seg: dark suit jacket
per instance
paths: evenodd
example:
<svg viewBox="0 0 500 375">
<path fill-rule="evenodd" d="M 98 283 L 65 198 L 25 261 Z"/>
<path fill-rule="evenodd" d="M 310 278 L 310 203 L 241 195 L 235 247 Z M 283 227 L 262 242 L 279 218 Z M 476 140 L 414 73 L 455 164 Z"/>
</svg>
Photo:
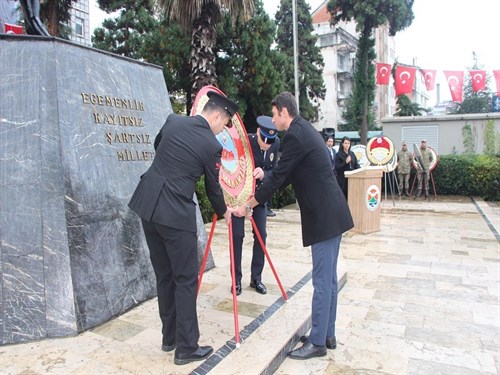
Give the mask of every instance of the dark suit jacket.
<svg viewBox="0 0 500 375">
<path fill-rule="evenodd" d="M 174 228 L 189 231 L 196 232 L 196 205 L 193 199 L 196 183 L 202 175 L 205 175 L 205 188 L 209 199 L 217 215 L 222 216 L 227 209 L 219 182 L 219 170 L 221 163 L 221 157 L 222 147 L 212 132 L 208 123 L 202 116 L 189 117 L 171 114 L 161 130 L 156 143 L 157 147 L 155 157 L 148 171 L 142 176 L 128 206 L 144 220 Z"/>
<path fill-rule="evenodd" d="M 342 234 L 354 226 L 352 218 L 345 198 L 334 176 L 329 155 L 323 139 L 310 123 L 297 115 L 292 122 L 283 139 L 281 156 L 278 165 L 273 171 L 273 175 L 265 179 L 256 192 L 255 197 L 258 202 L 265 202 L 271 197 L 274 191 L 284 186 L 288 180 L 292 185 L 300 208 L 302 228 L 303 245 L 307 246 L 327 240 Z"/>
<path fill-rule="evenodd" d="M 339 150 L 336 154 L 335 161 L 335 167 L 337 174 L 336 174 L 339 185 L 346 195 L 347 193 L 347 180 L 344 173 L 346 171 L 350 171 L 361 168 L 354 153 L 350 149 L 348 154 L 342 149 L 342 145 L 340 145 Z M 346 163 L 346 158 L 350 155 L 352 160 L 348 163 Z"/>
<path fill-rule="evenodd" d="M 263 169 L 264 173 L 264 178 L 263 180 L 256 180 L 256 187 L 258 187 L 264 179 L 269 176 L 272 175 L 272 172 L 278 162 L 278 155 L 280 143 L 280 140 L 277 136 L 274 143 L 272 143 L 268 150 L 264 153 L 261 149 L 257 138 L 257 134 L 249 134 L 248 136 L 250 145 L 252 149 L 253 158 L 254 162 L 254 167 L 257 168 L 259 167 Z"/>
</svg>

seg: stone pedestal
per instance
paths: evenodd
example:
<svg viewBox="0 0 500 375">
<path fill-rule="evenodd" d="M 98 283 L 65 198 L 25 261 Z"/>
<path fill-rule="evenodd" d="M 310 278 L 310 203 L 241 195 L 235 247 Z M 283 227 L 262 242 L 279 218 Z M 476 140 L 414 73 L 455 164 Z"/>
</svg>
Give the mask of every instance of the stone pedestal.
<svg viewBox="0 0 500 375">
<path fill-rule="evenodd" d="M 13 343 L 50 337 L 73 335 L 106 321 L 156 294 L 155 279 L 139 218 L 126 206 L 141 174 L 147 170 L 154 155 L 153 140 L 168 115 L 172 111 L 161 68 L 53 38 L 0 35 L 0 309 L 0 344 Z"/>
</svg>

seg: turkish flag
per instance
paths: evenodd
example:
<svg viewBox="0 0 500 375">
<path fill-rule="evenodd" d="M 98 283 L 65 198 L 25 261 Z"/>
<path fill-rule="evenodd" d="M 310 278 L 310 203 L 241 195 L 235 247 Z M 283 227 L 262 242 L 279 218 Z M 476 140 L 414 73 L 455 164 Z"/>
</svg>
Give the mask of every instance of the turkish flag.
<svg viewBox="0 0 500 375">
<path fill-rule="evenodd" d="M 6 23 L 4 24 L 5 28 L 5 33 L 8 34 L 24 34 L 23 28 L 20 26 Z"/>
<path fill-rule="evenodd" d="M 377 84 L 384 85 L 388 85 L 389 83 L 390 76 L 391 70 L 391 65 L 389 64 L 381 63 L 377 63 Z"/>
<path fill-rule="evenodd" d="M 416 68 L 414 67 L 401 66 L 397 66 L 396 69 L 395 86 L 396 92 L 396 96 L 412 92 L 414 84 Z"/>
<path fill-rule="evenodd" d="M 458 102 L 462 102 L 463 91 L 463 87 L 464 71 L 444 71 L 445 76 L 447 80 L 452 98 L 453 101 Z"/>
<path fill-rule="evenodd" d="M 473 92 L 475 93 L 481 90 L 485 90 L 486 82 L 486 71 L 484 70 L 470 70 L 470 75 L 472 83 Z"/>
<path fill-rule="evenodd" d="M 500 70 L 493 70 L 493 74 L 496 82 L 497 92 L 497 96 L 500 96 Z"/>
<path fill-rule="evenodd" d="M 425 83 L 427 91 L 429 91 L 434 90 L 435 84 L 436 74 L 436 70 L 428 69 L 421 69 L 421 72 L 424 78 Z"/>
</svg>

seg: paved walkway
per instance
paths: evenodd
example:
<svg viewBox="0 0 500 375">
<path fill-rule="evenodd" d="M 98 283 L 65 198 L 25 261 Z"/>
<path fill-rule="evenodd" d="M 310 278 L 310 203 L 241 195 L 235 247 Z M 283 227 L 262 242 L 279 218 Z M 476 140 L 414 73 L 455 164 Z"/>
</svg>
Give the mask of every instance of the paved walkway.
<svg viewBox="0 0 500 375">
<path fill-rule="evenodd" d="M 347 233 L 342 243 L 343 265 L 347 272 L 347 284 L 340 293 L 337 329 L 338 349 L 328 351 L 328 356 L 305 361 L 285 360 L 275 374 L 500 374 L 500 205 L 462 197 L 438 198 L 430 202 L 409 200 L 385 201 L 382 206 L 381 231 L 366 235 Z M 175 367 L 172 354 L 160 351 L 160 324 L 154 299 L 103 325 L 72 338 L 57 339 L 0 347 L 0 374 L 186 374 L 193 371 L 200 373 L 199 363 Z M 223 223 L 218 223 L 212 248 L 217 267 L 204 276 L 198 307 L 202 345 L 212 344 L 219 355 L 233 341 L 234 331 L 228 269 L 227 236 Z M 299 212 L 293 207 L 289 207 L 270 220 L 268 227 L 268 248 L 285 289 L 289 290 L 307 275 L 311 268 L 310 251 L 301 247 Z M 263 279 L 270 292 L 264 296 L 259 295 L 246 285 L 238 301 L 240 330 L 251 328 L 257 319 L 280 299 L 281 293 L 267 265 Z M 251 238 L 248 227 L 244 258 L 244 283 L 249 276 Z M 248 353 L 247 374 L 257 373 L 251 362 L 253 353 Z M 288 321 L 275 326 L 276 335 L 286 329 Z M 262 337 L 262 350 L 266 350 L 272 337 Z M 246 351 L 244 341 L 239 350 Z M 216 366 L 210 373 L 219 373 Z"/>
</svg>

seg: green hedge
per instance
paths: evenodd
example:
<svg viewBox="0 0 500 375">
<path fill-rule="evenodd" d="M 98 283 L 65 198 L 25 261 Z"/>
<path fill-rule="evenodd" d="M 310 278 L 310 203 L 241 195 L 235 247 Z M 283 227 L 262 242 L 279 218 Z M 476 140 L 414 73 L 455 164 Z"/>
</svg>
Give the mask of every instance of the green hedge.
<svg viewBox="0 0 500 375">
<path fill-rule="evenodd" d="M 433 176 L 438 195 L 455 195 L 478 196 L 490 201 L 500 201 L 500 155 L 468 155 L 444 155 L 440 156 L 438 165 L 433 172 Z"/>
<path fill-rule="evenodd" d="M 454 195 L 477 196 L 489 201 L 500 201 L 500 155 L 483 155 L 465 154 L 463 155 L 441 155 L 437 166 L 432 173 L 438 195 Z M 200 206 L 204 222 L 211 222 L 213 217 L 214 212 L 206 195 L 204 187 L 203 177 L 197 184 L 196 191 Z M 280 192 L 275 193 L 272 199 L 272 208 L 281 208 L 295 202 L 295 196 L 292 188 L 289 184 L 287 188 Z M 410 182 L 411 184 L 413 180 L 415 172 L 412 168 Z M 430 190 L 432 194 L 432 188 L 430 185 Z"/>
</svg>

